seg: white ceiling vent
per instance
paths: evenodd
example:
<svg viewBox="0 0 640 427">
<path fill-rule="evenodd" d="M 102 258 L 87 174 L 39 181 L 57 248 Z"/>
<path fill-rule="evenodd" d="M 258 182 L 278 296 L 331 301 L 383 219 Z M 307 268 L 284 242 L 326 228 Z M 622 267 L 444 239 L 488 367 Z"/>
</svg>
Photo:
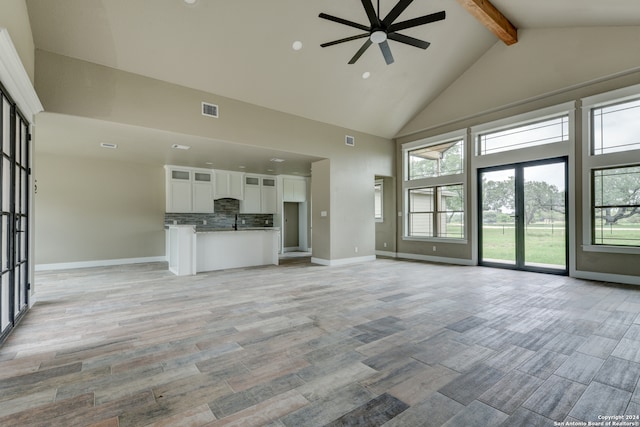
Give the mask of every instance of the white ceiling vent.
<svg viewBox="0 0 640 427">
<path fill-rule="evenodd" d="M 345 143 L 347 146 L 351 146 L 351 147 L 355 146 L 355 137 L 347 135 L 345 135 Z"/>
<path fill-rule="evenodd" d="M 202 115 L 204 116 L 218 118 L 219 116 L 219 109 L 218 105 L 213 104 L 204 102 L 202 102 Z"/>
</svg>

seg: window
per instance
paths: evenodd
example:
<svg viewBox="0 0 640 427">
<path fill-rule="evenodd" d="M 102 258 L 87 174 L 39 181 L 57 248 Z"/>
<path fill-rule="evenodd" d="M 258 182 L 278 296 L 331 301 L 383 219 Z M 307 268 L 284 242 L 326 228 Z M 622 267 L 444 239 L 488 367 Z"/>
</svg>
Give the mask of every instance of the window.
<svg viewBox="0 0 640 427">
<path fill-rule="evenodd" d="M 516 126 L 501 130 L 483 133 L 478 136 L 478 155 L 486 155 L 524 148 L 559 142 L 568 141 L 569 137 L 569 115 L 563 115 L 561 116 Z"/>
<path fill-rule="evenodd" d="M 462 130 L 410 143 L 403 145 L 403 170 L 404 220 L 404 238 L 417 240 L 446 239 L 455 242 L 463 242 L 466 236 L 465 213 L 466 202 L 465 197 L 466 172 L 465 168 L 466 130 Z"/>
<path fill-rule="evenodd" d="M 454 238 L 460 239 L 464 238 L 464 192 L 462 184 L 446 186 L 409 189 L 408 194 L 409 204 L 407 237 L 431 237 Z"/>
<path fill-rule="evenodd" d="M 422 178 L 435 177 L 446 175 L 459 174 L 463 172 L 464 165 L 463 148 L 463 139 L 459 139 L 450 142 L 422 147 L 408 151 L 408 179 L 413 180 Z"/>
<path fill-rule="evenodd" d="M 640 98 L 632 101 L 595 108 L 591 109 L 592 131 L 592 154 L 597 155 L 630 150 L 635 149 L 640 149 Z"/>
<path fill-rule="evenodd" d="M 376 180 L 374 187 L 374 217 L 376 222 L 383 222 L 383 180 Z"/>
<path fill-rule="evenodd" d="M 583 211 L 585 218 L 583 234 L 584 249 L 590 251 L 622 253 L 637 253 L 640 246 L 640 84 L 583 99 L 583 132 L 585 139 L 583 146 L 583 180 L 591 185 L 589 194 L 584 199 Z"/>
<path fill-rule="evenodd" d="M 592 210 L 593 226 L 593 244 L 602 245 L 640 246 L 640 165 L 620 168 L 599 169 L 593 170 L 593 206 Z"/>
</svg>

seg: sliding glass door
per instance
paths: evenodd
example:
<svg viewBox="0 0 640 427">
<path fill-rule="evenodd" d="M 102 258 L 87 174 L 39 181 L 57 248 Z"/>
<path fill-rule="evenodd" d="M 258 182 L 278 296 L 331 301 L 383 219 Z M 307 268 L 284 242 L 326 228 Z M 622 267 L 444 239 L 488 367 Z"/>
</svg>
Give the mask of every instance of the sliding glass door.
<svg viewBox="0 0 640 427">
<path fill-rule="evenodd" d="M 566 274 L 568 270 L 567 231 L 567 160 L 563 158 L 501 166 L 479 170 L 479 259 L 481 265 Z"/>
<path fill-rule="evenodd" d="M 0 85 L 0 125 L 2 129 L 0 133 L 0 296 L 0 344 L 6 338 L 17 322 L 25 313 L 28 307 L 29 274 L 28 251 L 29 240 L 28 219 L 30 191 L 29 177 L 30 173 L 29 162 L 29 124 Z"/>
</svg>

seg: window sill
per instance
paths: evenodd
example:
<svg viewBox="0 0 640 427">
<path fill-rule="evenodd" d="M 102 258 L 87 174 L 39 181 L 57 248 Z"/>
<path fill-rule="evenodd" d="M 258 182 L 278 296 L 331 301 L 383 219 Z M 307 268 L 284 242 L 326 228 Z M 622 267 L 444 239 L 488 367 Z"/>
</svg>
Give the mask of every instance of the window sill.
<svg viewBox="0 0 640 427">
<path fill-rule="evenodd" d="M 640 254 L 640 247 L 617 246 L 603 245 L 582 245 L 583 251 L 588 252 L 612 253 L 627 254 Z"/>
<path fill-rule="evenodd" d="M 427 237 L 419 237 L 403 236 L 401 240 L 405 241 L 430 242 L 437 243 L 441 243 L 464 244 L 468 243 L 467 239 L 455 238 L 449 238 Z"/>
</svg>

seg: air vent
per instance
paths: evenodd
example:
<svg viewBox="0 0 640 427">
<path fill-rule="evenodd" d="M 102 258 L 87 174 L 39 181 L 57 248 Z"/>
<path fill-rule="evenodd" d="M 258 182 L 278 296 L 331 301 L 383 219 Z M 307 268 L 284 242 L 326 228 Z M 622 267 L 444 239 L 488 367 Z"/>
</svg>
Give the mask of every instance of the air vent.
<svg viewBox="0 0 640 427">
<path fill-rule="evenodd" d="M 99 145 L 103 148 L 112 149 L 116 149 L 118 147 L 117 144 L 111 143 L 104 143 L 104 142 Z"/>
<path fill-rule="evenodd" d="M 219 109 L 218 105 L 202 102 L 202 115 L 204 116 L 218 118 L 219 116 Z"/>
<path fill-rule="evenodd" d="M 347 146 L 351 146 L 351 147 L 355 146 L 355 137 L 347 135 L 345 135 L 345 143 Z"/>
</svg>

